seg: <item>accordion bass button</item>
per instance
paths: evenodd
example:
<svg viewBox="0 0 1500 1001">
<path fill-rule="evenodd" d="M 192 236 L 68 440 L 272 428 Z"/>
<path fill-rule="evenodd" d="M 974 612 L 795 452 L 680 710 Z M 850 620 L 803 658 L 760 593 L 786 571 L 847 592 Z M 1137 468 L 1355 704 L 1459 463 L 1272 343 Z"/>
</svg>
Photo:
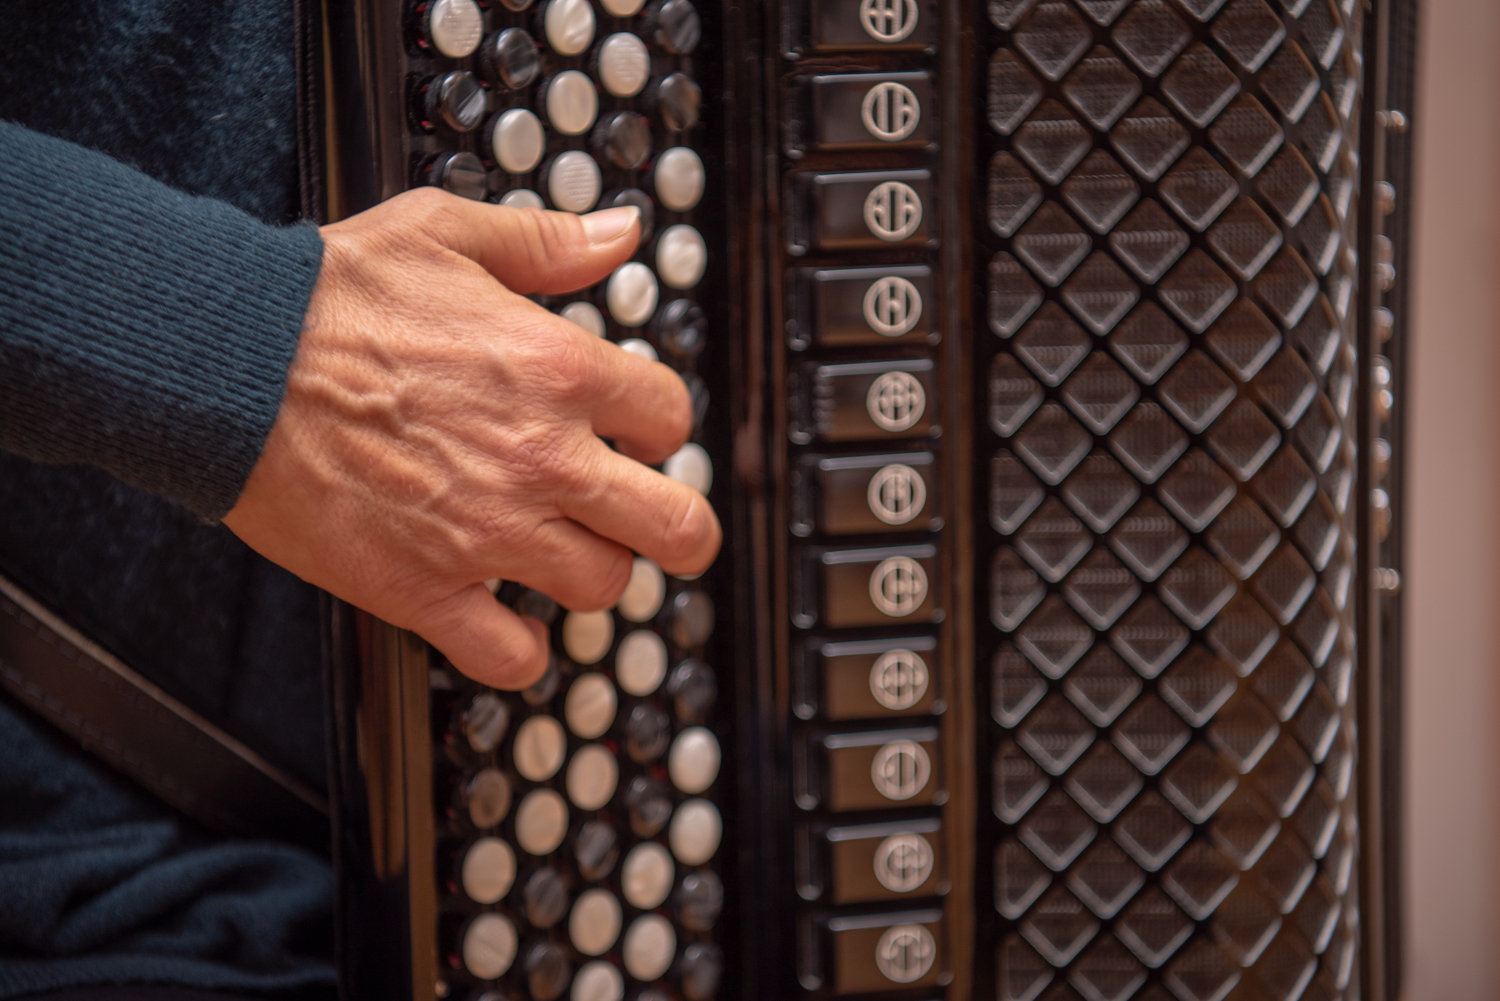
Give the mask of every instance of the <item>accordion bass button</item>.
<svg viewBox="0 0 1500 1001">
<path fill-rule="evenodd" d="M 470 56 L 478 46 L 483 30 L 483 17 L 478 5 L 472 0 L 433 0 L 422 19 L 421 32 L 424 41 L 446 58 L 461 59 Z"/>
<path fill-rule="evenodd" d="M 508 972 L 517 953 L 518 939 L 514 926 L 506 916 L 494 913 L 485 913 L 476 917 L 464 932 L 461 949 L 464 966 L 470 974 L 481 980 L 494 980 Z"/>
<path fill-rule="evenodd" d="M 724 902 L 724 888 L 721 880 L 711 869 L 687 873 L 678 891 L 677 908 L 679 922 L 688 930 L 702 932 L 711 930 L 722 911 Z"/>
<path fill-rule="evenodd" d="M 643 557 L 636 557 L 633 562 L 631 576 L 617 604 L 617 612 L 628 621 L 636 623 L 646 622 L 653 618 L 661 608 L 665 597 L 665 577 L 661 569 L 652 561 Z"/>
<path fill-rule="evenodd" d="M 659 296 L 659 290 L 655 276 L 647 266 L 639 262 L 628 262 L 616 270 L 611 276 L 606 287 L 606 300 L 610 314 L 622 326 L 634 328 L 644 325 L 655 311 Z"/>
<path fill-rule="evenodd" d="M 575 978 L 570 995 L 570 1001 L 624 1001 L 624 983 L 623 978 L 615 966 L 604 960 L 595 960 L 585 964 L 578 972 Z"/>
<path fill-rule="evenodd" d="M 605 820 L 596 819 L 587 822 L 580 829 L 574 843 L 574 852 L 580 875 L 586 880 L 593 881 L 604 879 L 612 872 L 619 858 L 618 834 L 613 826 Z"/>
<path fill-rule="evenodd" d="M 579 952 L 589 956 L 599 956 L 606 952 L 618 939 L 622 922 L 622 911 L 618 901 L 610 891 L 596 888 L 584 891 L 575 902 L 569 917 L 569 936 L 574 946 Z"/>
<path fill-rule="evenodd" d="M 704 727 L 690 727 L 680 732 L 674 740 L 668 755 L 668 772 L 674 786 L 683 792 L 692 795 L 700 794 L 712 786 L 718 775 L 721 763 L 721 749 L 716 737 Z"/>
<path fill-rule="evenodd" d="M 631 829 L 640 838 L 654 838 L 667 824 L 673 814 L 672 802 L 663 784 L 644 775 L 638 775 L 630 781 L 625 794 L 625 801 L 628 809 Z"/>
<path fill-rule="evenodd" d="M 635 919 L 625 934 L 622 950 L 622 954 L 626 970 L 637 980 L 648 982 L 658 979 L 666 973 L 676 953 L 676 935 L 671 923 L 665 918 L 657 914 L 645 914 Z"/>
<path fill-rule="evenodd" d="M 674 711 L 680 723 L 699 724 L 706 722 L 717 699 L 717 681 L 714 671 L 700 660 L 690 658 L 682 662 L 673 669 L 667 689 L 673 700 Z"/>
<path fill-rule="evenodd" d="M 595 672 L 589 672 L 579 676 L 570 687 L 565 699 L 564 714 L 570 730 L 579 737 L 589 740 L 596 739 L 608 730 L 615 718 L 618 701 L 613 683 L 605 675 Z"/>
<path fill-rule="evenodd" d="M 649 79 L 651 66 L 649 52 L 644 42 L 635 34 L 628 32 L 617 32 L 607 37 L 600 47 L 597 59 L 597 71 L 600 82 L 606 91 L 614 96 L 625 98 L 639 94 Z"/>
<path fill-rule="evenodd" d="M 494 161 L 509 174 L 524 174 L 534 170 L 540 161 L 545 149 L 545 133 L 541 122 L 533 112 L 519 108 L 512 108 L 498 115 L 488 127 L 488 138 L 486 144 Z"/>
<path fill-rule="evenodd" d="M 650 702 L 640 702 L 633 708 L 625 724 L 625 748 L 631 759 L 640 764 L 646 764 L 658 759 L 667 751 L 671 738 L 670 720 L 664 711 Z"/>
<path fill-rule="evenodd" d="M 673 131 L 685 131 L 695 126 L 699 120 L 702 97 L 701 87 L 689 76 L 680 72 L 675 72 L 662 79 L 651 96 L 651 104 L 667 129 Z"/>
<path fill-rule="evenodd" d="M 555 718 L 545 715 L 535 715 L 525 720 L 518 729 L 513 744 L 513 758 L 516 770 L 523 778 L 535 782 L 545 781 L 557 772 L 561 766 L 566 752 L 566 737 L 562 727 Z"/>
<path fill-rule="evenodd" d="M 672 211 L 685 212 L 695 207 L 701 199 L 705 188 L 705 175 L 703 163 L 698 154 L 690 148 L 678 146 L 670 148 L 662 153 L 653 168 L 652 179 L 657 196 L 664 207 Z"/>
<path fill-rule="evenodd" d="M 651 910 L 661 905 L 669 896 L 675 876 L 675 867 L 670 854 L 656 841 L 645 841 L 634 846 L 626 857 L 621 874 L 621 891 L 627 901 L 639 910 Z"/>
<path fill-rule="evenodd" d="M 613 797 L 618 783 L 619 766 L 615 756 L 604 746 L 596 743 L 584 745 L 573 756 L 568 765 L 565 783 L 569 797 L 580 810 L 593 811 L 605 808 Z"/>
<path fill-rule="evenodd" d="M 526 920 L 536 928 L 547 929 L 556 925 L 568 911 L 568 896 L 566 884 L 561 874 L 550 866 L 535 871 L 527 881 L 522 891 Z"/>
<path fill-rule="evenodd" d="M 485 768 L 474 775 L 462 790 L 471 822 L 477 828 L 484 829 L 496 827 L 509 812 L 512 795 L 510 783 L 505 774 L 493 768 Z"/>
<path fill-rule="evenodd" d="M 630 111 L 619 111 L 599 120 L 590 138 L 592 148 L 601 159 L 623 170 L 636 170 L 645 164 L 651 154 L 651 137 L 649 125 L 643 115 Z"/>
<path fill-rule="evenodd" d="M 710 801 L 700 798 L 686 800 L 676 810 L 670 824 L 668 839 L 673 855 L 685 865 L 697 866 L 708 862 L 717 851 L 722 837 L 722 819 L 717 807 Z"/>
<path fill-rule="evenodd" d="M 504 700 L 497 693 L 485 691 L 475 695 L 461 714 L 459 726 L 472 750 L 479 753 L 485 753 L 495 750 L 507 731 L 511 712 Z"/>
<path fill-rule="evenodd" d="M 644 0 L 601 0 L 601 5 L 607 13 L 614 17 L 623 18 L 629 17 L 638 13 L 644 4 Z"/>
<path fill-rule="evenodd" d="M 707 250 L 704 239 L 695 227 L 679 223 L 664 230 L 657 242 L 656 257 L 657 271 L 663 284 L 674 289 L 683 290 L 691 289 L 701 281 L 706 270 Z"/>
<path fill-rule="evenodd" d="M 518 208 L 545 209 L 545 204 L 540 196 L 534 191 L 524 188 L 517 188 L 506 192 L 499 200 L 499 204 L 507 207 Z"/>
<path fill-rule="evenodd" d="M 663 471 L 666 476 L 681 483 L 706 496 L 712 486 L 713 470 L 711 459 L 706 450 L 699 445 L 689 442 L 670 457 L 663 465 Z"/>
<path fill-rule="evenodd" d="M 516 877 L 516 861 L 514 853 L 509 844 L 499 838 L 484 837 L 475 841 L 465 853 L 460 870 L 460 882 L 469 898 L 480 904 L 494 904 L 509 893 Z"/>
<path fill-rule="evenodd" d="M 572 971 L 565 952 L 560 946 L 549 941 L 538 941 L 527 949 L 525 962 L 527 986 L 534 1001 L 554 1001 L 562 995 L 572 979 Z"/>
<path fill-rule="evenodd" d="M 439 187 L 453 194 L 472 200 L 483 200 L 487 192 L 487 175 L 483 164 L 475 154 L 467 152 L 440 153 L 430 166 L 427 181 L 433 186 Z"/>
<path fill-rule="evenodd" d="M 562 842 L 567 832 L 569 813 L 566 803 L 560 794 L 550 789 L 531 790 L 521 802 L 516 812 L 515 829 L 517 845 L 529 854 L 537 856 L 545 856 L 555 850 Z"/>
<path fill-rule="evenodd" d="M 542 63 L 536 43 L 527 32 L 519 28 L 507 28 L 485 40 L 479 52 L 478 63 L 481 74 L 493 86 L 516 91 L 533 83 L 541 70 Z"/>
<path fill-rule="evenodd" d="M 646 696 L 655 691 L 666 676 L 668 655 L 665 643 L 657 633 L 649 630 L 634 630 L 623 639 L 616 653 L 615 664 L 616 679 L 622 689 L 634 696 Z"/>
<path fill-rule="evenodd" d="M 709 1001 L 718 993 L 725 962 L 722 949 L 717 944 L 697 942 L 690 945 L 684 950 L 681 962 L 681 973 L 683 997 L 689 1001 Z"/>
<path fill-rule="evenodd" d="M 701 39 L 701 20 L 693 4 L 687 0 L 665 0 L 665 2 L 653 5 L 648 14 L 647 37 L 666 52 L 673 55 L 687 55 L 695 51 Z"/>
<path fill-rule="evenodd" d="M 542 12 L 543 29 L 549 46 L 560 55 L 573 56 L 584 52 L 593 41 L 596 24 L 594 12 L 588 0 L 549 0 Z"/>
<path fill-rule="evenodd" d="M 543 106 L 550 125 L 561 134 L 569 136 L 582 135 L 593 125 L 598 113 L 598 95 L 593 81 L 580 71 L 566 70 L 551 78 L 546 85 L 543 97 Z"/>
<path fill-rule="evenodd" d="M 429 79 L 423 90 L 424 121 L 430 125 L 439 122 L 456 132 L 469 132 L 478 127 L 483 118 L 487 103 L 485 91 L 478 78 L 469 71 L 455 71 Z"/>
<path fill-rule="evenodd" d="M 568 304 L 559 312 L 560 316 L 596 337 L 603 338 L 607 332 L 603 316 L 595 306 L 587 302 L 577 301 Z"/>
</svg>

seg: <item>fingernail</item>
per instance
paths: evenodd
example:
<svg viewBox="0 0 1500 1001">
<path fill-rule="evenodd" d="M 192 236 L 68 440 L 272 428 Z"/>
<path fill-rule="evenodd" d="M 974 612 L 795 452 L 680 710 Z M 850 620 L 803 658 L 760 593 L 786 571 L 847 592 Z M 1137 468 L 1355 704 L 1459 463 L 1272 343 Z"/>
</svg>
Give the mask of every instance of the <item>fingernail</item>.
<svg viewBox="0 0 1500 1001">
<path fill-rule="evenodd" d="M 599 246 L 610 243 L 617 239 L 639 220 L 640 214 L 639 208 L 635 206 L 625 206 L 589 213 L 581 217 L 586 236 L 591 246 Z"/>
</svg>

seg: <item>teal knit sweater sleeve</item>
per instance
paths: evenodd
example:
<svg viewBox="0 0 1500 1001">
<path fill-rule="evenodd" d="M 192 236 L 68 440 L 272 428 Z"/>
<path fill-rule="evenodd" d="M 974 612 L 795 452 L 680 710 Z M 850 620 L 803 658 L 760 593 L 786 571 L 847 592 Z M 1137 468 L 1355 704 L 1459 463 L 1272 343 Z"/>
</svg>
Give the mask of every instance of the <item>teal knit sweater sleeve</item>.
<svg viewBox="0 0 1500 1001">
<path fill-rule="evenodd" d="M 186 195 L 102 154 L 0 120 L 0 449 L 40 462 L 94 465 L 126 483 L 175 500 L 205 518 L 218 519 L 234 505 L 276 419 L 322 256 L 321 238 L 313 226 L 272 227 L 221 201 Z"/>
</svg>

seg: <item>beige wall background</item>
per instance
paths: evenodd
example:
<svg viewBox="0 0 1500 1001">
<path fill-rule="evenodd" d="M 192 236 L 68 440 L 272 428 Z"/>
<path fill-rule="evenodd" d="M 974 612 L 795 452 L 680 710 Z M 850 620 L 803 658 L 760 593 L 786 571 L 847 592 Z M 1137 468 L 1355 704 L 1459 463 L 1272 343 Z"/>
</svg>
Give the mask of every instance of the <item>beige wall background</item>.
<svg viewBox="0 0 1500 1001">
<path fill-rule="evenodd" d="M 1414 124 L 1417 160 L 1415 211 L 1413 339 L 1409 389 L 1408 487 L 1406 744 L 1406 948 L 1408 1001 L 1493 1001 L 1500 996 L 1500 491 L 1500 174 L 1500 0 L 1425 0 Z"/>
</svg>

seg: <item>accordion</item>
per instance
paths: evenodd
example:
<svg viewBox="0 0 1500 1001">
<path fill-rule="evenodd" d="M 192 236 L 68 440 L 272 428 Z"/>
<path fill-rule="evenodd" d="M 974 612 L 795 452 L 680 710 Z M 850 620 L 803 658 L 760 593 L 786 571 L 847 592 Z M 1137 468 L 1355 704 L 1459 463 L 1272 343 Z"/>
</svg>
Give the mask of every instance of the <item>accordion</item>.
<svg viewBox="0 0 1500 1001">
<path fill-rule="evenodd" d="M 678 580 L 641 558 L 616 609 L 581 613 L 508 581 L 495 597 L 549 624 L 553 654 L 546 677 L 525 692 L 492 691 L 459 674 L 419 638 L 344 607 L 331 628 L 335 836 L 343 987 L 359 1001 L 698 1001 L 760 998 L 1041 1001 L 1325 1001 L 1395 997 L 1399 504 L 1404 205 L 1414 15 L 1409 3 L 1355 0 L 329 0 L 325 25 L 331 213 L 345 216 L 419 184 L 502 205 L 573 211 L 635 204 L 644 224 L 638 253 L 596 288 L 536 300 L 582 328 L 679 370 L 696 406 L 692 440 L 662 470 L 708 495 L 727 529 L 723 553 L 702 577 Z"/>
</svg>

